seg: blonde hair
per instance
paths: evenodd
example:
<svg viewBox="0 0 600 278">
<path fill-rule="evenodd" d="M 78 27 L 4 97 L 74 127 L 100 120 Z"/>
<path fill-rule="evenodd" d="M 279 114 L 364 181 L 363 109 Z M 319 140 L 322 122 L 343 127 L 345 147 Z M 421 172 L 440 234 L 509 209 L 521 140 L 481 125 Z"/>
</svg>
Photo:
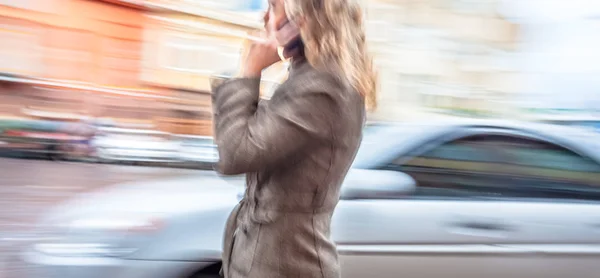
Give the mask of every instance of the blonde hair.
<svg viewBox="0 0 600 278">
<path fill-rule="evenodd" d="M 354 0 L 284 0 L 286 12 L 290 20 L 299 21 L 306 59 L 315 68 L 329 71 L 335 74 L 363 96 L 368 109 L 374 109 L 377 105 L 377 78 L 372 59 L 367 50 L 361 5 Z"/>
</svg>

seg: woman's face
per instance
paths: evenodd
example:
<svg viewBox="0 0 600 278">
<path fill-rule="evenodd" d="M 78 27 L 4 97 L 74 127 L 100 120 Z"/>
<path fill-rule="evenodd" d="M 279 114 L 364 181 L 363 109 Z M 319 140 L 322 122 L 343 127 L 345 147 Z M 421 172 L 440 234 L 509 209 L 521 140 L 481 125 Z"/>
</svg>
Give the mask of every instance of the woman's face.
<svg viewBox="0 0 600 278">
<path fill-rule="evenodd" d="M 298 28 L 294 23 L 289 21 L 286 14 L 285 9 L 285 4 L 284 0 L 269 0 L 269 7 L 264 17 L 265 25 L 265 29 L 267 33 L 267 36 L 276 40 L 279 46 L 285 46 L 293 40 L 299 36 L 299 32 Z"/>
</svg>

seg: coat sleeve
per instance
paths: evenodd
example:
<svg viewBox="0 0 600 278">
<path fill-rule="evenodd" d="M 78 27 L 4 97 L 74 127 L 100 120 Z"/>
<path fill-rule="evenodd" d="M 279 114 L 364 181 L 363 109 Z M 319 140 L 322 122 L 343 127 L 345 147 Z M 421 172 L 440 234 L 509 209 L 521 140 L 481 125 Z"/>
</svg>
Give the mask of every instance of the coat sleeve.
<svg viewBox="0 0 600 278">
<path fill-rule="evenodd" d="M 299 152 L 312 143 L 321 140 L 326 140 L 331 136 L 333 107 L 334 101 L 330 94 L 316 90 L 305 89 L 294 92 L 280 92 L 286 94 L 285 99 L 278 101 L 275 105 L 269 102 L 265 105 L 258 105 L 260 82 L 259 78 L 242 78 L 225 81 L 213 90 L 213 100 L 215 139 L 219 153 L 219 161 L 215 170 L 226 175 L 232 175 L 253 172 L 268 168 L 279 163 L 284 163 L 285 159 Z"/>
</svg>

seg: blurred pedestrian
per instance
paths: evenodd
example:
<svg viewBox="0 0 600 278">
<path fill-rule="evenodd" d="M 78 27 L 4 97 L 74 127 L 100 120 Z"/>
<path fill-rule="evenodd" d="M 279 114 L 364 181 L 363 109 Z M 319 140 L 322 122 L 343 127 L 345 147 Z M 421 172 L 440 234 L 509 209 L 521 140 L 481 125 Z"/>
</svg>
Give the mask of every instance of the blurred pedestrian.
<svg viewBox="0 0 600 278">
<path fill-rule="evenodd" d="M 367 54 L 361 7 L 357 2 L 349 0 L 270 0 L 268 10 L 264 17 L 265 29 L 256 40 L 249 43 L 239 76 L 231 79 L 212 79 L 215 137 L 220 159 L 215 169 L 225 175 L 246 174 L 247 186 L 244 198 L 233 211 L 226 224 L 222 272 L 226 278 L 265 278 L 310 277 L 329 278 L 340 277 L 340 269 L 335 245 L 330 238 L 330 220 L 339 199 L 340 187 L 357 151 L 365 118 L 365 109 L 375 105 L 375 76 L 371 58 Z M 290 59 L 289 76 L 268 101 L 259 101 L 261 72 L 281 59 Z"/>
</svg>

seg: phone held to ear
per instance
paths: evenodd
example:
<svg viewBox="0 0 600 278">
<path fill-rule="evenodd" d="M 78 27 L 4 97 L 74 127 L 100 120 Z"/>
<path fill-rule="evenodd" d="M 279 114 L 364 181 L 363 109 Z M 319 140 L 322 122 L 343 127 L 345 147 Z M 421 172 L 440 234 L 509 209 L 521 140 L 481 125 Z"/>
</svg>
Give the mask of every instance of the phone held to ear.
<svg viewBox="0 0 600 278">
<path fill-rule="evenodd" d="M 276 35 L 279 45 L 283 45 L 283 49 L 279 53 L 282 60 L 286 60 L 285 59 L 295 55 L 302 51 L 303 44 L 301 39 L 299 27 L 292 21 L 286 21 L 277 31 Z"/>
</svg>

